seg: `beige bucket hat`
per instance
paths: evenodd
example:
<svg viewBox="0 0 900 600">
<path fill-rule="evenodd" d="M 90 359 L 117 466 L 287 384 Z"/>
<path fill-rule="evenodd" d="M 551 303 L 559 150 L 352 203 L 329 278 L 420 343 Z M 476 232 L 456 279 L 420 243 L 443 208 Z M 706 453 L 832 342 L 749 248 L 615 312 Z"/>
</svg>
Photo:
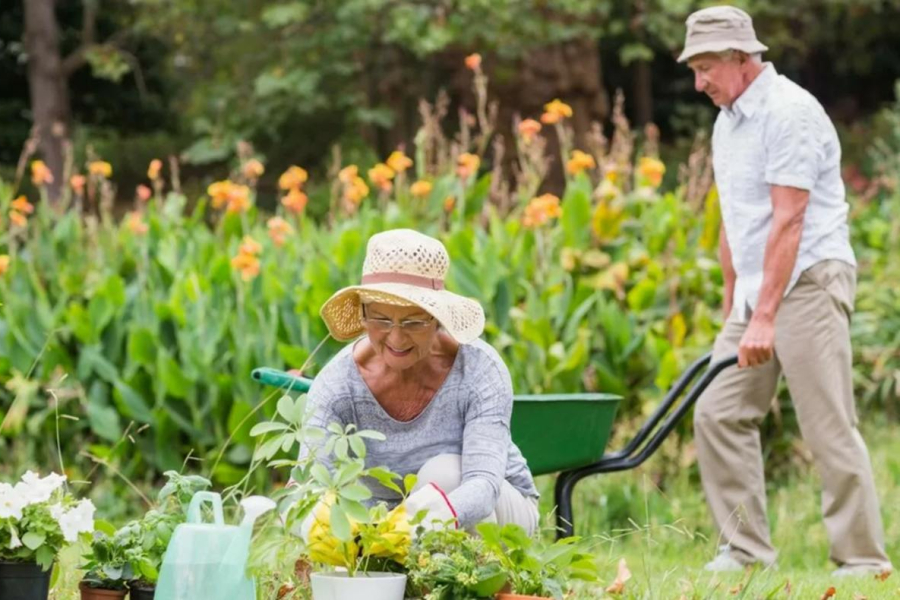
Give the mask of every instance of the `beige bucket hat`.
<svg viewBox="0 0 900 600">
<path fill-rule="evenodd" d="M 751 54 L 761 53 L 769 49 L 757 39 L 751 17 L 743 10 L 730 6 L 714 6 L 694 12 L 686 19 L 687 30 L 684 50 L 678 58 L 678 62 L 684 62 L 696 55 L 709 52 L 718 52 L 728 50 L 736 50 Z"/>
<path fill-rule="evenodd" d="M 483 331 L 485 320 L 483 309 L 477 301 L 444 290 L 444 281 L 450 265 L 449 255 L 440 241 L 410 229 L 396 229 L 373 235 L 369 240 L 363 268 L 361 285 L 346 287 L 335 293 L 322 307 L 320 313 L 334 339 L 342 341 L 351 341 L 365 332 L 361 308 L 362 303 L 377 302 L 400 306 L 418 306 L 436 318 L 448 333 L 459 343 L 468 343 L 479 337 Z"/>
</svg>

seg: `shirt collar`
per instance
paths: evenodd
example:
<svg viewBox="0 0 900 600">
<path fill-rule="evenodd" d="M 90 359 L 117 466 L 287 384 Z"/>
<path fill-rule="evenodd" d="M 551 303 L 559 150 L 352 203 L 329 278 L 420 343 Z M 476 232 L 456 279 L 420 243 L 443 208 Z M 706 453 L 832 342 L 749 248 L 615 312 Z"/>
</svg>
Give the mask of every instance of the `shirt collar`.
<svg viewBox="0 0 900 600">
<path fill-rule="evenodd" d="M 724 107 L 721 109 L 731 118 L 738 118 L 742 117 L 751 118 L 759 107 L 767 92 L 776 79 L 778 75 L 773 64 L 769 62 L 764 63 L 764 68 L 737 99 L 730 108 Z"/>
</svg>

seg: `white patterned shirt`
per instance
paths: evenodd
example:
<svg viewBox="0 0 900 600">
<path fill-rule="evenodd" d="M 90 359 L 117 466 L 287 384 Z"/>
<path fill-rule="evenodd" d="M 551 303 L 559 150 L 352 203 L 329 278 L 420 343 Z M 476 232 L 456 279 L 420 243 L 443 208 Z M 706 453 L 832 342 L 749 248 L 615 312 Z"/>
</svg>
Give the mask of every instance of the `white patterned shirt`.
<svg viewBox="0 0 900 600">
<path fill-rule="evenodd" d="M 789 293 L 804 270 L 823 260 L 836 259 L 857 266 L 850 243 L 847 219 L 848 207 L 840 171 L 841 147 L 835 128 L 819 102 L 808 92 L 776 71 L 772 63 L 766 63 L 763 70 L 729 108 L 722 107 L 715 124 L 712 141 L 715 178 L 719 193 L 722 216 L 736 274 L 732 317 L 745 323 L 756 306 L 763 278 L 764 255 L 773 217 L 773 207 L 770 192 L 770 185 L 790 186 L 810 191 L 795 267 L 784 293 Z"/>
</svg>

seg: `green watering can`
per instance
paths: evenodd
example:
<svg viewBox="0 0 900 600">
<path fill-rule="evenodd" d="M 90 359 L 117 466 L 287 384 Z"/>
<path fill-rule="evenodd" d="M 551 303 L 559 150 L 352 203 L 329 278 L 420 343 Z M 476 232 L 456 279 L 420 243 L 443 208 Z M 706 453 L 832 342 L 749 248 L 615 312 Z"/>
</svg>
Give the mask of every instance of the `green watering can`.
<svg viewBox="0 0 900 600">
<path fill-rule="evenodd" d="M 202 491 L 193 496 L 188 510 L 187 521 L 176 528 L 165 554 L 155 595 L 156 600 L 256 600 L 255 582 L 246 576 L 246 569 L 254 523 L 258 517 L 276 507 L 275 502 L 262 496 L 252 496 L 244 499 L 241 503 L 245 516 L 239 526 L 224 524 L 221 496 L 217 493 Z M 213 523 L 204 522 L 201 508 L 206 503 L 210 503 L 213 513 Z"/>
</svg>

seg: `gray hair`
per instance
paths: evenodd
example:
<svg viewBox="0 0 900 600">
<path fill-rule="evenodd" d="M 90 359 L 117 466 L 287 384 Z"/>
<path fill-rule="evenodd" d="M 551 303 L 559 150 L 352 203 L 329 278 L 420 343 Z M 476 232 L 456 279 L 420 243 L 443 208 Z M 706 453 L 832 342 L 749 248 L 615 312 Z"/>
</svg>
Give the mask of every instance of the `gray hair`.
<svg viewBox="0 0 900 600">
<path fill-rule="evenodd" d="M 712 53 L 722 60 L 730 60 L 734 58 L 739 54 L 746 54 L 741 51 L 732 49 L 729 49 Z M 758 64 L 762 64 L 762 52 L 758 53 L 748 54 L 747 55 L 751 61 Z"/>
</svg>

